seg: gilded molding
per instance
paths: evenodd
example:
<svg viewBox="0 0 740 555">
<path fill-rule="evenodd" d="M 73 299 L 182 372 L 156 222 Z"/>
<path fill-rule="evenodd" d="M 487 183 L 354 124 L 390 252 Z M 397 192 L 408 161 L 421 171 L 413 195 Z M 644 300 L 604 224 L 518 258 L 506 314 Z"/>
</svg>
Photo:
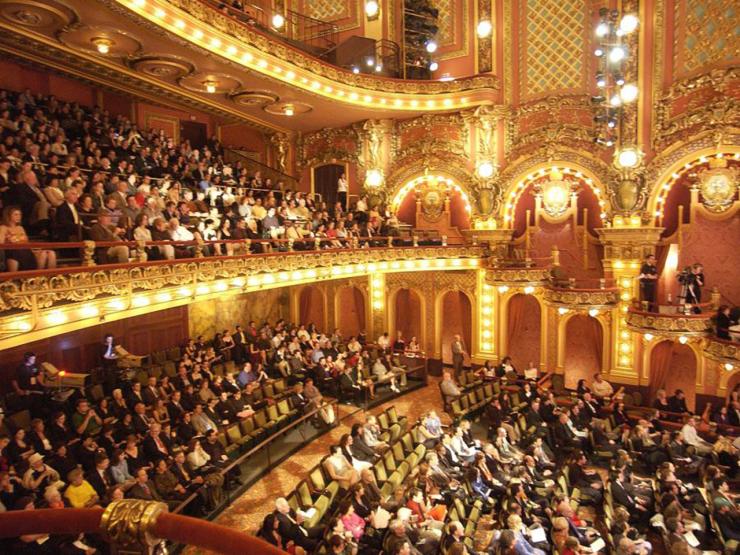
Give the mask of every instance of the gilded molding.
<svg viewBox="0 0 740 555">
<path fill-rule="evenodd" d="M 482 73 L 493 72 L 493 46 L 494 33 L 492 32 L 488 37 L 484 38 L 477 37 L 477 55 L 478 65 L 477 72 Z M 487 20 L 493 23 L 493 19 L 491 7 L 491 0 L 477 0 L 478 4 L 478 13 L 477 22 Z"/>
<path fill-rule="evenodd" d="M 705 341 L 703 349 L 704 354 L 706 357 L 719 362 L 735 364 L 740 368 L 740 344 L 736 343 L 730 343 L 726 341 L 722 341 L 709 337 Z"/>
<path fill-rule="evenodd" d="M 655 254 L 655 245 L 659 243 L 664 228 L 627 227 L 623 228 L 611 227 L 613 228 L 597 228 L 596 231 L 604 248 L 603 260 L 615 261 L 635 259 L 642 260 L 649 254 Z"/>
<path fill-rule="evenodd" d="M 428 113 L 416 118 L 399 122 L 396 129 L 396 139 L 393 143 L 392 152 L 392 158 L 401 159 L 411 156 L 416 156 L 441 150 L 446 151 L 458 156 L 464 157 L 468 156 L 470 132 L 468 124 L 461 113 L 445 114 L 432 114 Z M 458 129 L 460 137 L 436 137 L 431 133 L 436 126 L 450 126 Z M 422 139 L 414 141 L 407 145 L 398 144 L 403 141 L 403 135 L 406 131 L 421 128 L 425 133 Z"/>
<path fill-rule="evenodd" d="M 341 128 L 325 128 L 315 132 L 299 135 L 297 144 L 298 164 L 299 168 L 308 168 L 335 161 L 343 161 L 354 162 L 362 165 L 360 154 L 360 129 L 355 125 Z M 318 153 L 311 153 L 318 148 Z"/>
<path fill-rule="evenodd" d="M 654 313 L 645 313 L 629 311 L 626 315 L 627 327 L 633 331 L 643 333 L 650 333 L 657 336 L 678 336 L 682 335 L 691 336 L 703 336 L 712 329 L 711 325 L 710 316 L 702 317 L 686 317 L 679 315 L 666 315 Z"/>
<path fill-rule="evenodd" d="M 101 518 L 100 526 L 103 533 L 108 536 L 112 544 L 119 548 L 137 548 L 148 551 L 162 540 L 153 536 L 153 530 L 159 516 L 168 510 L 167 503 L 129 499 L 125 499 L 111 502 L 106 508 Z"/>
<path fill-rule="evenodd" d="M 382 79 L 369 74 L 356 74 L 325 63 L 297 49 L 288 46 L 240 23 L 198 0 L 167 0 L 170 5 L 186 12 L 203 23 L 235 38 L 244 44 L 282 60 L 316 75 L 338 83 L 371 91 L 392 93 L 436 95 L 448 93 L 499 88 L 498 79 L 490 74 L 474 76 L 447 82 Z M 170 35 L 167 31 L 122 6 L 124 0 L 98 0 L 112 8 L 116 6 L 118 11 L 149 27 L 158 28 L 160 33 Z"/>
<path fill-rule="evenodd" d="M 328 251 L 287 254 L 267 257 L 249 256 L 215 260 L 205 258 L 167 264 L 128 267 L 108 270 L 103 265 L 94 271 L 70 273 L 21 279 L 7 280 L 0 283 L 0 312 L 15 310 L 27 311 L 53 307 L 62 303 L 89 301 L 100 297 L 126 295 L 141 291 L 155 291 L 168 287 L 178 287 L 224 279 L 243 278 L 258 275 L 302 270 L 323 269 L 329 270 L 334 266 L 403 261 L 416 259 L 459 258 L 464 259 L 481 257 L 483 253 L 482 247 L 390 247 L 336 252 Z"/>
<path fill-rule="evenodd" d="M 516 35 L 513 29 L 513 1 L 503 1 L 504 19 L 504 29 L 503 34 L 504 38 L 503 42 L 504 46 L 504 66 L 503 70 L 504 78 L 504 103 L 509 106 L 513 100 L 513 75 L 514 71 L 513 54 L 513 39 Z"/>
<path fill-rule="evenodd" d="M 619 290 L 579 290 L 557 289 L 546 288 L 544 294 L 544 298 L 545 302 L 553 306 L 560 306 L 573 308 L 608 307 L 612 307 L 618 304 L 619 300 Z"/>
<path fill-rule="evenodd" d="M 547 284 L 550 280 L 550 268 L 496 268 L 497 257 L 489 258 L 489 265 L 493 266 L 486 270 L 485 282 L 492 285 L 523 285 L 539 286 Z"/>
<path fill-rule="evenodd" d="M 653 57 L 652 64 L 653 68 L 652 91 L 651 100 L 652 104 L 651 115 L 651 144 L 655 144 L 658 134 L 656 130 L 658 114 L 662 108 L 660 100 L 663 94 L 663 85 L 665 77 L 666 64 L 665 55 L 665 24 L 666 0 L 654 0 L 653 13 L 654 11 L 653 32 Z"/>
</svg>

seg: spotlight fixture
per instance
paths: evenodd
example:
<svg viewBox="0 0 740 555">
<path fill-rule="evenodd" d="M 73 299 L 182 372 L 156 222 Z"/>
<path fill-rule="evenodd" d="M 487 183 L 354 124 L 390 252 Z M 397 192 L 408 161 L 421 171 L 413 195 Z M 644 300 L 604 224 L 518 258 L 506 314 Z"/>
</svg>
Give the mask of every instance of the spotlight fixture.
<svg viewBox="0 0 740 555">
<path fill-rule="evenodd" d="M 379 3 L 375 0 L 367 0 L 365 3 L 365 13 L 368 19 L 372 20 L 378 17 L 380 9 Z"/>
<path fill-rule="evenodd" d="M 366 60 L 366 65 L 369 67 L 371 67 L 375 65 L 375 59 L 372 57 L 368 57 Z"/>
<path fill-rule="evenodd" d="M 438 62 L 435 61 L 431 61 L 429 65 L 429 70 L 433 72 L 437 70 L 439 67 L 439 66 Z"/>
<path fill-rule="evenodd" d="M 426 43 L 425 48 L 428 53 L 433 53 L 437 51 L 438 46 L 437 42 L 433 40 L 430 40 Z"/>
<path fill-rule="evenodd" d="M 599 47 L 600 48 L 596 48 L 594 51 L 595 56 L 600 57 L 601 57 L 604 55 L 604 51 L 603 49 Z"/>
<path fill-rule="evenodd" d="M 208 80 L 203 83 L 207 92 L 212 94 L 216 92 L 217 84 L 216 82 L 212 80 Z"/>
<path fill-rule="evenodd" d="M 606 86 L 607 82 L 606 77 L 604 73 L 600 72 L 596 74 L 596 83 L 597 87 L 602 88 Z"/>
<path fill-rule="evenodd" d="M 615 73 L 614 76 L 614 80 L 616 84 L 620 86 L 624 85 L 625 81 L 623 75 L 619 73 Z"/>
<path fill-rule="evenodd" d="M 602 22 L 597 25 L 596 30 L 595 32 L 597 37 L 601 38 L 606 37 L 609 33 L 610 29 L 609 25 L 605 22 Z"/>
<path fill-rule="evenodd" d="M 619 24 L 619 29 L 625 34 L 631 33 L 636 30 L 639 23 L 639 19 L 633 14 L 625 14 L 622 18 Z"/>
<path fill-rule="evenodd" d="M 490 20 L 481 20 L 478 24 L 476 29 L 478 37 L 482 39 L 487 38 L 491 35 L 492 31 L 492 24 Z"/>
<path fill-rule="evenodd" d="M 634 84 L 625 84 L 621 89 L 619 94 L 622 101 L 628 103 L 635 101 L 637 99 L 639 91 L 637 86 Z"/>
<path fill-rule="evenodd" d="M 376 72 L 381 72 L 383 68 L 384 67 L 380 64 L 376 64 L 375 69 Z"/>
<path fill-rule="evenodd" d="M 104 55 L 109 53 L 110 49 L 113 45 L 113 41 L 109 39 L 102 37 L 97 37 L 91 40 L 99 53 Z"/>
<path fill-rule="evenodd" d="M 627 55 L 626 50 L 623 46 L 613 46 L 609 52 L 609 62 L 616 64 L 620 62 L 625 59 Z"/>
<path fill-rule="evenodd" d="M 285 24 L 285 19 L 283 15 L 279 13 L 277 13 L 273 15 L 272 20 L 272 24 L 273 28 L 278 29 L 282 29 Z"/>
</svg>

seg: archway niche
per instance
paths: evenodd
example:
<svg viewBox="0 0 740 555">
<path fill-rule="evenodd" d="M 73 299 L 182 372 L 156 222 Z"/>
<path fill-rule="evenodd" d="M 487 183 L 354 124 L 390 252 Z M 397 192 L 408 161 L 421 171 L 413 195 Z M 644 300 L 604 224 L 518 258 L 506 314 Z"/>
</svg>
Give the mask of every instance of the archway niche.
<svg viewBox="0 0 740 555">
<path fill-rule="evenodd" d="M 366 327 L 366 321 L 365 298 L 362 292 L 359 288 L 352 286 L 340 288 L 337 292 L 337 326 L 346 338 L 357 335 L 360 331 L 364 331 Z"/>
<path fill-rule="evenodd" d="M 394 332 L 401 331 L 407 343 L 414 336 L 423 345 L 423 334 L 422 299 L 418 292 L 407 288 L 402 288 L 396 293 L 394 311 L 395 316 L 394 327 Z"/>
<path fill-rule="evenodd" d="M 470 300 L 462 291 L 448 291 L 443 296 L 441 300 L 439 325 L 441 330 L 440 337 L 442 358 L 444 363 L 452 364 L 451 344 L 456 334 L 461 336 L 466 348 L 470 352 L 472 348 L 472 308 Z"/>
<path fill-rule="evenodd" d="M 655 345 L 650 354 L 650 389 L 652 393 L 660 388 L 665 389 L 668 396 L 672 396 L 677 388 L 684 391 L 688 408 L 693 411 L 696 403 L 696 385 L 697 363 L 696 355 L 690 346 L 669 340 L 665 340 Z"/>
<path fill-rule="evenodd" d="M 506 334 L 507 340 L 507 348 L 505 354 L 511 357 L 514 364 L 520 371 L 532 364 L 539 368 L 541 357 L 541 308 L 539 302 L 534 296 L 525 294 L 514 294 L 508 302 L 507 319 L 507 330 Z"/>
<path fill-rule="evenodd" d="M 319 329 L 323 331 L 326 330 L 326 318 L 324 298 L 324 294 L 318 287 L 307 285 L 301 289 L 299 296 L 299 322 L 303 324 L 313 323 Z"/>
<path fill-rule="evenodd" d="M 585 379 L 589 384 L 595 373 L 602 371 L 603 351 L 603 331 L 601 323 L 597 319 L 587 315 L 578 314 L 571 317 L 565 324 L 565 349 L 564 364 L 565 386 L 569 388 L 575 388 L 580 379 Z"/>
</svg>

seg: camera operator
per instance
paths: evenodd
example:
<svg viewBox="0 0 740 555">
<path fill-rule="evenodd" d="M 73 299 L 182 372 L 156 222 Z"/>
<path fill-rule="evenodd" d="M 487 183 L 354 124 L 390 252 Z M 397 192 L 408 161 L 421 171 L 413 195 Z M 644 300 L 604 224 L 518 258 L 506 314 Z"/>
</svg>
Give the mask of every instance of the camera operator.
<svg viewBox="0 0 740 555">
<path fill-rule="evenodd" d="M 647 303 L 647 310 L 650 312 L 657 312 L 656 299 L 656 294 L 658 274 L 655 255 L 649 254 L 641 267 L 641 271 L 639 276 L 641 299 L 642 303 Z"/>
<path fill-rule="evenodd" d="M 686 285 L 686 294 L 685 301 L 686 305 L 693 305 L 692 312 L 696 314 L 702 313 L 699 305 L 701 301 L 701 290 L 705 283 L 705 278 L 703 272 L 703 267 L 700 263 L 696 263 L 691 266 L 691 271 L 688 277 Z"/>
</svg>

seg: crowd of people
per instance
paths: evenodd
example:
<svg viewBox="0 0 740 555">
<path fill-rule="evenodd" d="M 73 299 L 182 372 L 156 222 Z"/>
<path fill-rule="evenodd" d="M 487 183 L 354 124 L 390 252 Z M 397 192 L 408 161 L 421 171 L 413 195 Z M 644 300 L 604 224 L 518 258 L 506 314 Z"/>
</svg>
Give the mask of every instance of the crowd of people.
<svg viewBox="0 0 740 555">
<path fill-rule="evenodd" d="M 282 396 L 299 415 L 309 413 L 308 424 L 321 429 L 334 423 L 337 416 L 325 397 L 329 393 L 346 402 L 365 401 L 357 396 L 363 388 L 375 396 L 375 387 L 387 386 L 396 391 L 406 383 L 406 374 L 391 349 L 367 345 L 365 336 L 345 338 L 336 330 L 327 336 L 310 325 L 293 325 L 282 321 L 257 327 L 254 322 L 218 334 L 209 342 L 198 336 L 182 346 L 173 376 L 165 373 L 142 380 L 119 366 L 115 339 L 108 334 L 102 347 L 100 384 L 103 395 L 94 396 L 91 389 L 59 401 L 45 387 L 35 354 L 28 352 L 13 381 L 13 393 L 4 398 L 5 412 L 0 414 L 0 424 L 9 434 L 0 436 L 0 510 L 104 506 L 115 499 L 128 498 L 165 501 L 173 508 L 188 500 L 183 510 L 195 516 L 208 514 L 224 500 L 224 491 L 240 485 L 240 466 L 234 464 L 219 437 L 228 428 L 278 401 L 265 395 L 262 386 L 284 380 L 287 389 Z M 70 554 L 106 549 L 95 537 L 37 536 L 18 537 L 11 545 L 13 553 L 50 553 L 57 549 Z M 29 410 L 30 426 L 15 426 L 11 419 L 1 420 L 12 408 Z M 363 378 L 363 367 L 370 369 L 370 377 Z"/>
<path fill-rule="evenodd" d="M 226 163 L 223 145 L 214 136 L 201 148 L 193 148 L 187 139 L 178 144 L 161 130 L 141 129 L 126 116 L 114 116 L 100 108 L 92 108 L 46 96 L 0 90 L 0 201 L 2 209 L 0 244 L 8 246 L 0 254 L 0 261 L 8 271 L 55 268 L 60 257 L 73 258 L 68 249 L 11 247 L 33 241 L 77 242 L 84 239 L 122 244 L 98 249 L 96 255 L 98 263 L 193 257 L 195 250 L 192 242 L 205 242 L 204 255 L 246 254 L 247 246 L 219 241 L 254 239 L 250 252 L 288 248 L 278 239 L 293 239 L 296 248 L 313 248 L 317 238 L 324 249 L 348 246 L 353 238 L 364 238 L 363 245 L 372 244 L 369 237 L 397 235 L 399 221 L 381 206 L 369 206 L 366 196 L 358 199 L 350 208 L 346 201 L 329 206 L 300 191 L 287 190 L 283 182 L 262 177 L 260 169 L 251 169 L 243 162 Z M 146 247 L 141 253 L 126 241 L 173 241 L 177 244 Z"/>
<path fill-rule="evenodd" d="M 545 553 L 569 554 L 604 552 L 650 555 L 656 541 L 661 543 L 660 552 L 698 554 L 720 549 L 740 539 L 740 513 L 730 486 L 737 472 L 740 440 L 711 434 L 700 419 L 691 413 L 682 390 L 667 398 L 661 390 L 652 408 L 627 413 L 620 392 L 598 373 L 589 385 L 583 379 L 570 399 L 556 399 L 552 391 L 538 389 L 536 381 L 519 374 L 508 357 L 499 365 L 480 368 L 478 376 L 501 386 L 480 417 L 487 426 L 476 431 L 468 418 L 445 424 L 434 409 L 425 413 L 413 431 L 425 450 L 424 460 L 409 472 L 403 483 L 381 493 L 375 467 L 390 446 L 379 439 L 377 422 L 373 416 L 356 425 L 333 447 L 324 465 L 328 478 L 339 484 L 338 502 L 331 518 L 318 526 L 308 526 L 301 511 L 291 509 L 284 498 L 277 499 L 274 512 L 266 515 L 259 536 L 291 553 L 311 553 L 323 540 L 327 552 L 339 554 L 463 554 L 488 553 L 541 555 Z M 445 396 L 458 397 L 466 393 L 450 371 L 444 373 L 440 387 Z M 739 392 L 735 391 L 722 411 L 740 417 Z M 459 520 L 460 502 L 465 509 L 477 511 L 473 525 Z"/>
</svg>

